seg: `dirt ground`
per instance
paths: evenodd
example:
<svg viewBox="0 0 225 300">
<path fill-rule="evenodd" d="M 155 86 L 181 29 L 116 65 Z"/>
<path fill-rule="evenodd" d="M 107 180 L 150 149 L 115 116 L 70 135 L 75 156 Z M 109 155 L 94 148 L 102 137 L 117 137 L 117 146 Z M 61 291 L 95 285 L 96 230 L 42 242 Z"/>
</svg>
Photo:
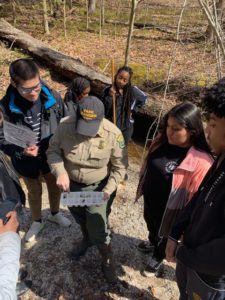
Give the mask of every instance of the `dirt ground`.
<svg viewBox="0 0 225 300">
<path fill-rule="evenodd" d="M 45 227 L 39 236 L 37 241 L 32 243 L 25 243 L 23 240 L 23 251 L 21 260 L 22 264 L 27 270 L 29 274 L 27 278 L 33 281 L 33 285 L 30 291 L 21 297 L 21 300 L 54 300 L 58 299 L 63 300 L 85 300 L 128 299 L 132 300 L 143 299 L 173 300 L 178 299 L 178 292 L 174 275 L 174 264 L 165 264 L 164 270 L 160 278 L 153 277 L 148 279 L 140 274 L 148 259 L 149 255 L 140 253 L 136 247 L 139 242 L 146 239 L 147 235 L 147 231 L 145 223 L 143 219 L 143 203 L 142 198 L 138 204 L 134 204 L 134 199 L 138 178 L 138 174 L 140 166 L 140 157 L 142 149 L 136 145 L 132 143 L 130 149 L 134 156 L 130 161 L 128 173 L 129 179 L 125 187 L 121 187 L 113 204 L 113 208 L 110 217 L 110 223 L 113 233 L 113 237 L 112 242 L 117 265 L 119 279 L 117 284 L 113 285 L 109 285 L 105 280 L 101 271 L 101 259 L 97 249 L 93 247 L 88 250 L 85 256 L 76 262 L 71 261 L 67 256 L 67 252 L 80 240 L 81 234 L 79 227 L 71 216 L 67 208 L 61 207 L 63 212 L 72 222 L 72 227 L 64 229 L 47 221 Z M 48 196 L 47 195 L 45 185 L 43 184 L 44 191 L 43 198 L 43 218 L 46 219 L 49 212 Z M 30 223 L 30 213 L 28 208 L 26 208 L 21 233 L 22 238 Z"/>
</svg>

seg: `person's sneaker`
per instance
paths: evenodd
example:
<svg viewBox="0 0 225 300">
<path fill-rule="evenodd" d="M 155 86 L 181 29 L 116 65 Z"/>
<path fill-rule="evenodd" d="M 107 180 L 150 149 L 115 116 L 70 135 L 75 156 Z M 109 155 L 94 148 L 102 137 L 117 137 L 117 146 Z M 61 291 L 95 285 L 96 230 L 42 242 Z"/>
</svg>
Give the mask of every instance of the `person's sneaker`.
<svg viewBox="0 0 225 300">
<path fill-rule="evenodd" d="M 32 281 L 30 280 L 23 280 L 25 281 L 18 282 L 16 286 L 16 293 L 17 297 L 21 296 L 27 292 L 29 291 L 32 286 Z"/>
<path fill-rule="evenodd" d="M 71 225 L 71 221 L 67 218 L 63 216 L 59 211 L 58 213 L 54 215 L 50 214 L 48 217 L 48 220 L 51 222 L 56 223 L 61 226 L 64 227 L 69 227 Z"/>
<path fill-rule="evenodd" d="M 69 252 L 68 253 L 68 257 L 71 259 L 75 260 L 79 260 L 79 258 L 85 254 L 88 248 L 92 246 L 94 244 L 88 239 L 82 239 L 82 241 L 75 245 L 71 251 Z"/>
<path fill-rule="evenodd" d="M 25 236 L 25 240 L 28 242 L 34 241 L 35 240 L 37 236 L 44 227 L 46 225 L 43 223 L 34 221 Z"/>
<path fill-rule="evenodd" d="M 139 243 L 137 247 L 137 248 L 140 252 L 147 253 L 153 252 L 154 248 L 154 245 L 149 242 L 151 241 L 144 241 L 140 243 Z"/>
<path fill-rule="evenodd" d="M 146 277 L 159 276 L 159 274 L 161 271 L 161 269 L 163 265 L 163 261 L 161 259 L 160 261 L 155 258 L 151 257 L 148 262 L 146 268 L 142 271 L 142 275 Z"/>
</svg>

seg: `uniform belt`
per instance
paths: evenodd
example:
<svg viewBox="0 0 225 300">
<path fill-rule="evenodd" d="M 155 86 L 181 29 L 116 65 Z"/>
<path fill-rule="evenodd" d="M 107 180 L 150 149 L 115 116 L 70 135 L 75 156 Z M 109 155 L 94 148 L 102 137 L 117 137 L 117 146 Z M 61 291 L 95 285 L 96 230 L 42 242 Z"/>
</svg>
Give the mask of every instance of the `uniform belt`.
<svg viewBox="0 0 225 300">
<path fill-rule="evenodd" d="M 82 188 L 83 187 L 93 186 L 97 186 L 101 183 L 105 181 L 107 181 L 109 176 L 108 176 L 103 179 L 97 182 L 95 182 L 91 184 L 87 184 L 78 182 L 71 180 L 70 181 L 76 185 Z"/>
</svg>

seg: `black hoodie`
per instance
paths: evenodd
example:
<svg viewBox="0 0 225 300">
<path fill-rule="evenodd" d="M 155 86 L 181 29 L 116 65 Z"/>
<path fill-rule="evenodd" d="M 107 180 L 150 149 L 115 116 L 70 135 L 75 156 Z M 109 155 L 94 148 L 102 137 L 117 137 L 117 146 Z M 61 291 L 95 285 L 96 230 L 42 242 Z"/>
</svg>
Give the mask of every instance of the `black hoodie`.
<svg viewBox="0 0 225 300">
<path fill-rule="evenodd" d="M 218 166 L 218 158 L 206 175 L 198 191 L 188 205 L 178 217 L 170 235 L 172 239 L 178 240 L 182 234 L 184 235 L 183 244 L 180 248 L 179 246 L 176 257 L 188 267 L 196 271 L 204 281 L 216 287 L 225 288 L 225 157 Z"/>
</svg>

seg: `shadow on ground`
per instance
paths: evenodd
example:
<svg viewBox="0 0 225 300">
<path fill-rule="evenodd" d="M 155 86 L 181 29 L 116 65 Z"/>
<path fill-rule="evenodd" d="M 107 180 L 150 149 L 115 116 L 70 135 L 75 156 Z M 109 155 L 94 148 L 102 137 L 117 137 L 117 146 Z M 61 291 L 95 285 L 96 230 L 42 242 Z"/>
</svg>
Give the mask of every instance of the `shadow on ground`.
<svg viewBox="0 0 225 300">
<path fill-rule="evenodd" d="M 95 246 L 89 248 L 86 254 L 78 261 L 73 261 L 67 256 L 67 252 L 81 239 L 81 233 L 79 227 L 75 222 L 67 210 L 62 210 L 65 216 L 71 219 L 73 225 L 69 228 L 61 228 L 47 221 L 45 227 L 39 236 L 36 242 L 30 243 L 23 243 L 24 247 L 21 260 L 22 264 L 28 271 L 28 278 L 32 280 L 33 284 L 31 289 L 28 293 L 21 297 L 21 299 L 48 299 L 48 300 L 63 299 L 69 300 L 82 299 L 86 300 L 93 299 L 99 300 L 112 299 L 120 299 L 120 297 L 126 297 L 126 299 L 156 299 L 153 294 L 150 286 L 145 289 L 140 288 L 132 283 L 133 276 L 139 276 L 139 281 L 142 282 L 142 276 L 140 275 L 141 265 L 146 263 L 148 256 L 138 253 L 136 246 L 140 241 L 139 239 L 114 233 L 113 236 L 113 247 L 118 268 L 118 273 L 119 279 L 117 284 L 113 285 L 107 284 L 103 276 L 101 269 L 101 258 Z M 24 219 L 21 226 L 22 232 L 28 230 L 29 220 L 29 215 L 28 210 L 25 210 Z M 47 219 L 49 210 L 45 209 L 43 212 L 43 219 Z M 131 274 L 126 274 L 125 268 L 131 270 Z M 170 275 L 168 279 L 172 280 Z"/>
</svg>

